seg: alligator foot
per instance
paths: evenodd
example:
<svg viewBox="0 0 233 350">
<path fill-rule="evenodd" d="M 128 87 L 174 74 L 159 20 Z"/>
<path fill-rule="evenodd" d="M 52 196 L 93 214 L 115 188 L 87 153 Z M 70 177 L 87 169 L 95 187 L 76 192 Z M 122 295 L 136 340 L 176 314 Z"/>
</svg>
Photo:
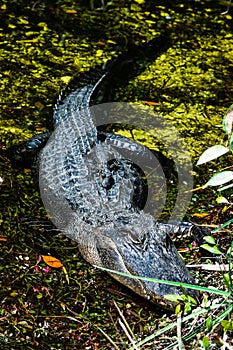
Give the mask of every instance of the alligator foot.
<svg viewBox="0 0 233 350">
<path fill-rule="evenodd" d="M 167 229 L 168 234 L 169 234 L 172 239 L 182 237 L 185 235 L 192 235 L 197 243 L 200 245 L 204 243 L 205 243 L 205 241 L 204 237 L 207 236 L 211 236 L 211 230 L 207 227 L 202 226 L 193 224 L 194 223 L 186 222 L 173 222 L 171 223 L 163 223 Z"/>
</svg>

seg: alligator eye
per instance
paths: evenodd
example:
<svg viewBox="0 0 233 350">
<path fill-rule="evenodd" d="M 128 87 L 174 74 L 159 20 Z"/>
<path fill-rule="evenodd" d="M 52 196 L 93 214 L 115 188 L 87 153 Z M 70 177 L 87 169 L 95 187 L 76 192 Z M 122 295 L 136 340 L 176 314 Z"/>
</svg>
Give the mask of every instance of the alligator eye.
<svg viewBox="0 0 233 350">
<path fill-rule="evenodd" d="M 147 236 L 146 238 L 146 234 L 143 234 L 139 236 L 137 233 L 133 234 L 134 233 L 129 233 L 131 234 L 128 234 L 129 239 L 135 244 L 141 245 L 145 244 L 146 240 Z"/>
</svg>

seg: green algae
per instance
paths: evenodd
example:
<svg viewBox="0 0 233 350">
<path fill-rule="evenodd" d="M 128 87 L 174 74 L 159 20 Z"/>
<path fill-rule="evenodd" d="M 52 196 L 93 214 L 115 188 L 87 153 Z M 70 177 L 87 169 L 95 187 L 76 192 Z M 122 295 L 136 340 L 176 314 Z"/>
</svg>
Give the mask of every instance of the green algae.
<svg viewBox="0 0 233 350">
<path fill-rule="evenodd" d="M 0 125 L 1 149 L 5 149 L 49 129 L 53 106 L 60 91 L 74 75 L 115 57 L 131 43 L 147 42 L 166 29 L 172 38 L 170 48 L 159 57 L 139 76 L 131 80 L 125 88 L 116 91 L 116 101 L 138 102 L 147 101 L 157 103 L 150 107 L 163 116 L 178 129 L 193 158 L 197 159 L 204 149 L 223 137 L 221 126 L 222 117 L 232 101 L 232 56 L 233 46 L 231 14 L 223 16 L 218 2 L 208 1 L 166 2 L 134 1 L 103 1 L 78 1 L 16 1 L 4 1 L 1 6 L 0 43 L 0 97 L 1 121 Z M 4 154 L 0 154 L 0 175 L 3 180 L 0 190 L 1 200 L 0 222 L 1 228 L 0 243 L 2 247 L 1 256 L 1 292 L 3 296 L 1 306 L 0 342 L 8 349 L 21 347 L 47 349 L 112 349 L 107 340 L 98 330 L 99 325 L 123 349 L 129 346 L 128 338 L 117 324 L 119 316 L 112 299 L 117 300 L 118 306 L 122 309 L 137 339 L 152 333 L 159 323 L 160 327 L 172 320 L 172 316 L 165 315 L 159 319 L 159 311 L 114 282 L 102 272 L 97 271 L 82 260 L 74 243 L 59 237 L 53 238 L 50 246 L 66 268 L 69 279 L 69 285 L 64 270 L 48 270 L 43 262 L 38 263 L 38 256 L 41 252 L 36 246 L 32 230 L 26 230 L 18 221 L 23 217 L 47 218 L 30 170 L 14 169 Z M 206 202 L 214 206 L 213 194 L 209 191 L 206 200 L 195 194 L 192 211 L 206 210 Z M 150 147 L 155 144 L 153 138 L 135 129 L 133 136 Z M 162 338 L 154 346 L 165 347 L 171 340 Z M 175 339 L 176 334 L 170 333 L 170 338 Z M 126 136 L 132 136 L 131 132 L 125 131 Z M 187 348 L 191 348 L 192 344 L 186 344 Z M 202 173 L 195 168 L 196 174 Z"/>
</svg>

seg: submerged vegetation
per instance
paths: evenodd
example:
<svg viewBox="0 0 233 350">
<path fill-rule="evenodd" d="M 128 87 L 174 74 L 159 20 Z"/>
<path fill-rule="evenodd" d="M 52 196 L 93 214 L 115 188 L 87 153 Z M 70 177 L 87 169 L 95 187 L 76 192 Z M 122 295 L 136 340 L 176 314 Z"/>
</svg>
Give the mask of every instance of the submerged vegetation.
<svg viewBox="0 0 233 350">
<path fill-rule="evenodd" d="M 130 45 L 146 42 L 163 33 L 169 33 L 169 47 L 139 75 L 131 80 L 125 87 L 116 91 L 115 100 L 146 104 L 163 116 L 179 130 L 195 164 L 205 149 L 216 144 L 226 145 L 222 128 L 222 119 L 232 102 L 233 64 L 233 40 L 232 9 L 224 13 L 228 5 L 220 1 L 173 1 L 121 0 L 14 1 L 3 0 L 0 6 L 0 78 L 1 139 L 0 152 L 0 192 L 1 200 L 0 223 L 1 267 L 0 346 L 5 349 L 101 349 L 215 349 L 232 347 L 232 309 L 225 305 L 232 300 L 232 282 L 231 278 L 232 262 L 232 229 L 230 224 L 220 227 L 232 219 L 232 192 L 230 187 L 224 193 L 225 201 L 216 202 L 215 188 L 208 188 L 194 192 L 187 215 L 190 221 L 208 225 L 216 231 L 209 245 L 218 248 L 222 253 L 219 258 L 215 257 L 216 250 L 206 254 L 190 237 L 181 237 L 177 243 L 178 250 L 192 270 L 198 285 L 220 289 L 220 295 L 208 293 L 201 294 L 199 305 L 186 300 L 184 309 L 178 305 L 175 315 L 159 310 L 114 281 L 103 272 L 89 265 L 80 257 L 76 244 L 65 238 L 54 234 L 54 229 L 45 225 L 38 230 L 35 219 L 46 220 L 46 214 L 30 169 L 14 167 L 3 152 L 11 146 L 16 145 L 34 135 L 49 130 L 54 102 L 62 88 L 77 74 L 116 57 Z M 219 168 L 232 171 L 232 155 L 221 157 L 217 166 L 212 162 L 207 166 L 194 166 L 195 188 L 201 187 Z M 152 148 L 157 148 L 156 140 L 135 130 L 132 136 Z M 49 254 L 53 257 L 52 262 L 47 258 Z M 22 222 L 34 222 L 28 226 Z"/>
</svg>

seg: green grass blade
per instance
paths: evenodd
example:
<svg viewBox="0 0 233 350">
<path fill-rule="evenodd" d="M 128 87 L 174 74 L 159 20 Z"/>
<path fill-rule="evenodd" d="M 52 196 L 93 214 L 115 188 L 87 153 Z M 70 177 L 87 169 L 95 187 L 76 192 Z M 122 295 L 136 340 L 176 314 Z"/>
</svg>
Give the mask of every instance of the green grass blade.
<svg viewBox="0 0 233 350">
<path fill-rule="evenodd" d="M 94 265 L 95 267 L 108 272 L 124 276 L 126 277 L 138 279 L 147 281 L 151 281 L 151 282 L 163 284 L 177 286 L 181 286 L 184 288 L 196 290 L 200 291 L 204 291 L 210 293 L 221 295 L 227 297 L 229 297 L 231 293 L 229 292 L 224 291 L 216 289 L 195 285 L 184 283 L 170 281 L 164 280 L 159 280 L 157 279 L 144 277 L 140 276 L 136 276 L 129 274 L 113 270 L 106 268 L 100 266 Z"/>
</svg>

